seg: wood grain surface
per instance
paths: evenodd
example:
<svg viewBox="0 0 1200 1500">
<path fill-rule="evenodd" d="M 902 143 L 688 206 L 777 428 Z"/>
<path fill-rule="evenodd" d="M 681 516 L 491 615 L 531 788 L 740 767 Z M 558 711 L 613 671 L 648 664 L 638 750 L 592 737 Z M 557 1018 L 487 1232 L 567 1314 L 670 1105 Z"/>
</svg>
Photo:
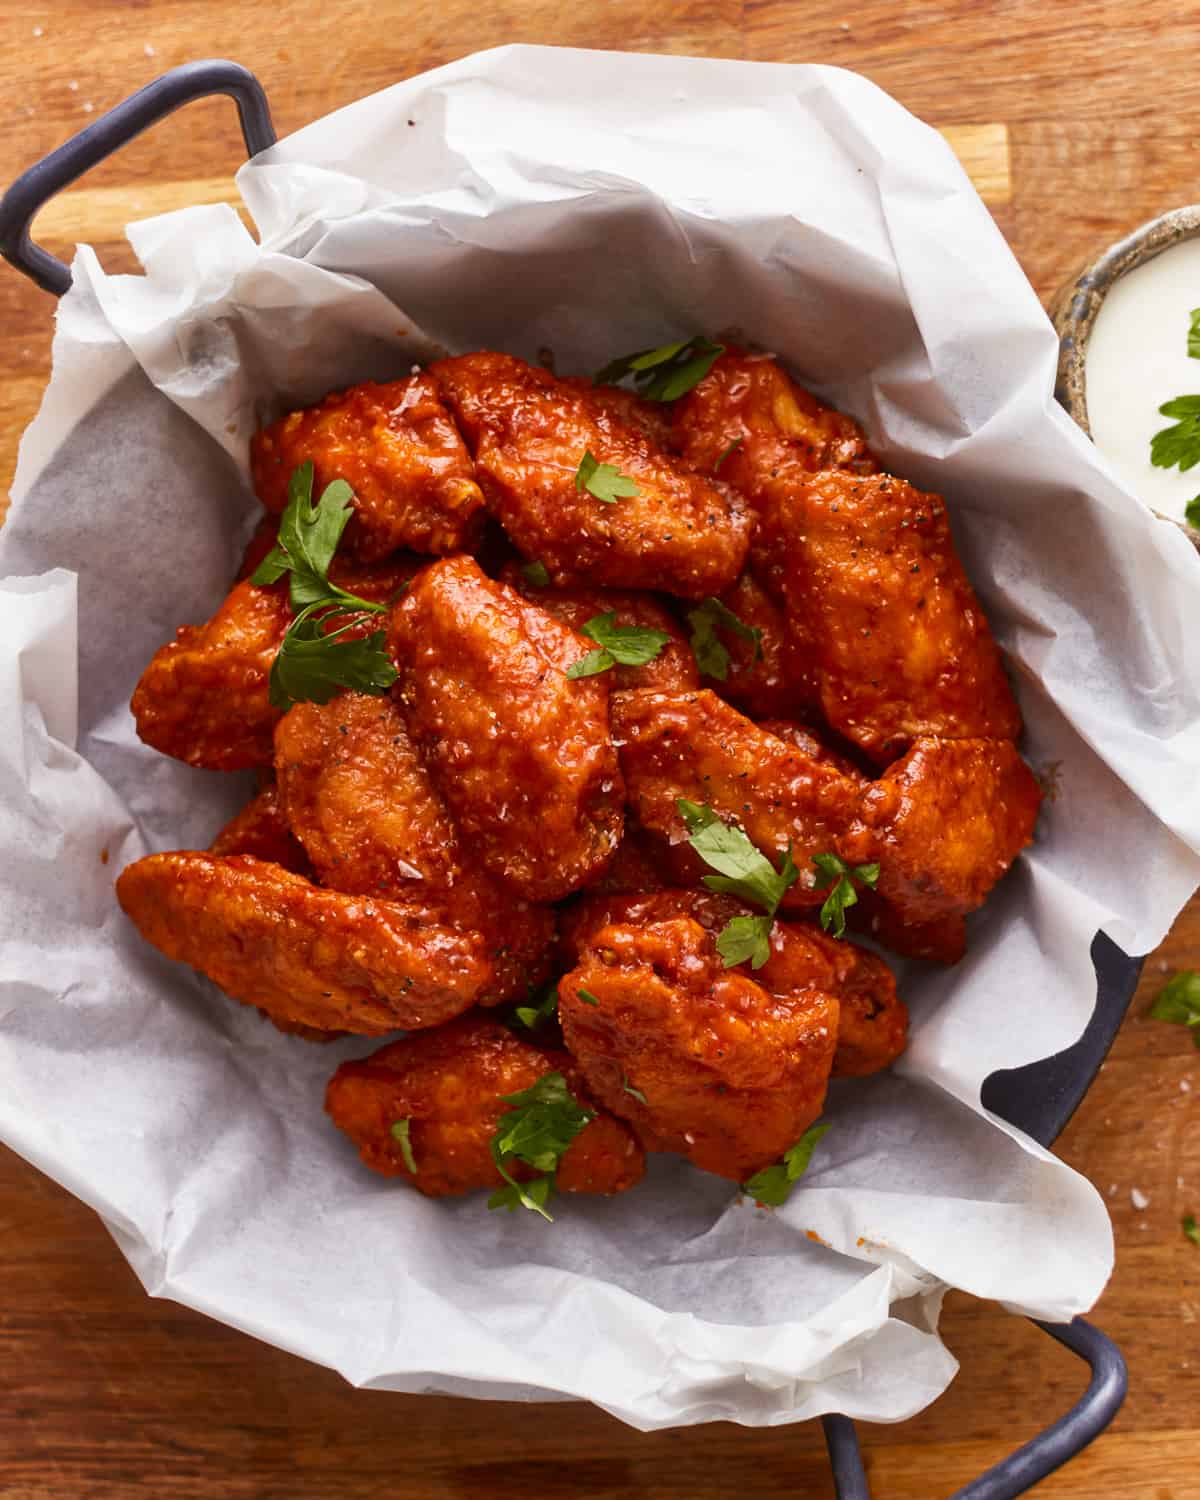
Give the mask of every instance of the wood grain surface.
<svg viewBox="0 0 1200 1500">
<path fill-rule="evenodd" d="M 0 8 L 0 108 L 4 180 L 166 67 L 207 56 L 232 56 L 265 82 L 281 134 L 385 84 L 474 50 L 516 41 L 837 64 L 860 70 L 952 137 L 1038 292 L 1044 297 L 1106 241 L 1165 208 L 1196 199 L 1198 7 L 1136 5 L 1127 0 L 745 0 L 394 0 L 274 0 L 270 5 L 239 0 L 7 0 Z M 23 1161 L 1 1155 L 0 1176 L 0 1497 L 18 1500 L 375 1500 L 527 1499 L 833 1495 L 817 1426 L 751 1432 L 724 1425 L 644 1436 L 589 1408 L 521 1407 L 351 1391 L 338 1378 L 178 1307 L 146 1298 L 95 1217 Z M 1131 1397 L 1112 1431 L 1037 1492 L 1077 1500 L 1186 1500 L 1200 1495 L 1200 1251 L 1180 1233 L 1181 1214 L 1200 1210 L 1199 1055 L 1185 1033 L 1146 1017 L 1151 995 L 1176 967 L 1200 966 L 1200 905 L 1193 903 L 1153 959 L 1108 1063 L 1058 1149 L 1109 1197 L 1118 1239 L 1117 1273 L 1094 1318 L 1121 1342 L 1131 1365 Z M 943 1330 L 963 1369 L 947 1396 L 910 1423 L 863 1432 L 876 1500 L 941 1500 L 1030 1435 L 1081 1390 L 1080 1366 L 1036 1329 L 996 1308 L 950 1297 Z M 108 266 L 134 268 L 119 231 L 125 220 L 172 205 L 224 199 L 241 150 L 233 108 L 223 99 L 195 106 L 140 139 L 44 213 L 38 232 L 60 254 L 77 238 L 91 238 Z M 0 272 L 0 467 L 7 486 L 22 429 L 34 414 L 49 367 L 53 303 L 6 269 Z M 1135 1186 L 1150 1199 L 1142 1212 L 1130 1202 Z"/>
</svg>

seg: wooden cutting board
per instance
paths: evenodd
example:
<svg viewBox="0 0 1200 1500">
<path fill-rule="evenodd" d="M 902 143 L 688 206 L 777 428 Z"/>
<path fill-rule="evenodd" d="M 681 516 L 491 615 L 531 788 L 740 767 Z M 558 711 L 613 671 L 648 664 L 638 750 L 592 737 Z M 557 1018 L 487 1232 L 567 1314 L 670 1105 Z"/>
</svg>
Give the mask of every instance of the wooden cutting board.
<svg viewBox="0 0 1200 1500">
<path fill-rule="evenodd" d="M 271 0 L 24 0 L 0 8 L 0 108 L 5 126 L 1 176 L 11 175 L 166 67 L 205 56 L 232 56 L 264 80 L 281 134 L 392 81 L 472 51 L 513 41 L 840 64 L 863 72 L 947 134 L 1043 298 L 1100 246 L 1154 212 L 1196 198 L 1195 113 L 1200 22 L 1194 7 L 1133 6 L 1124 0 L 804 0 L 440 0 L 436 7 L 413 0 Z M 721 1424 L 657 1435 L 636 1434 L 591 1408 L 503 1406 L 352 1391 L 335 1376 L 143 1293 L 94 1215 L 17 1158 L 0 1153 L 0 1491 L 6 1500 L 413 1500 L 665 1500 L 787 1495 L 826 1500 L 833 1494 L 816 1426 L 752 1432 Z M 1200 907 L 1192 906 L 1153 960 L 1109 1062 L 1058 1149 L 1109 1197 L 1118 1242 L 1117 1276 L 1094 1318 L 1120 1341 L 1131 1363 L 1131 1396 L 1113 1431 L 1037 1493 L 1069 1500 L 1196 1500 L 1200 1495 L 1200 1252 L 1179 1231 L 1181 1213 L 1200 1210 L 1197 1053 L 1186 1036 L 1145 1016 L 1151 994 L 1171 968 L 1200 965 Z M 953 1295 L 943 1330 L 964 1369 L 949 1394 L 912 1422 L 864 1432 L 875 1500 L 942 1500 L 1063 1410 L 1083 1387 L 1077 1363 L 1024 1321 Z M 133 268 L 119 231 L 127 220 L 187 203 L 229 201 L 241 147 L 232 108 L 224 99 L 196 106 L 156 128 L 44 211 L 37 232 L 59 254 L 85 238 L 114 269 Z M 7 487 L 19 433 L 34 413 L 48 371 L 53 303 L 0 267 L 0 458 Z M 1130 1203 L 1134 1186 L 1150 1198 L 1143 1212 Z M 129 476 L 101 475 L 97 483 L 117 489 Z"/>
</svg>

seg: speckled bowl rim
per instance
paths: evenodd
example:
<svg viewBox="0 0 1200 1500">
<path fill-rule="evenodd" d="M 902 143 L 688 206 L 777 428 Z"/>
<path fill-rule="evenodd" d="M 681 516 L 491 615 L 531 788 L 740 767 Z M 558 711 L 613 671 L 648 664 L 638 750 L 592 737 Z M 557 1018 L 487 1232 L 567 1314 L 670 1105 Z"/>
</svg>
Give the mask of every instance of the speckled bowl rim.
<svg viewBox="0 0 1200 1500">
<path fill-rule="evenodd" d="M 1059 336 L 1059 353 L 1055 391 L 1056 398 L 1087 436 L 1091 437 L 1086 398 L 1086 357 L 1088 340 L 1105 296 L 1118 279 L 1180 242 L 1200 236 L 1200 203 L 1176 208 L 1142 224 L 1113 244 L 1060 289 L 1049 306 L 1049 314 Z M 1200 530 L 1183 521 L 1150 508 L 1155 515 L 1180 528 L 1200 550 Z"/>
</svg>

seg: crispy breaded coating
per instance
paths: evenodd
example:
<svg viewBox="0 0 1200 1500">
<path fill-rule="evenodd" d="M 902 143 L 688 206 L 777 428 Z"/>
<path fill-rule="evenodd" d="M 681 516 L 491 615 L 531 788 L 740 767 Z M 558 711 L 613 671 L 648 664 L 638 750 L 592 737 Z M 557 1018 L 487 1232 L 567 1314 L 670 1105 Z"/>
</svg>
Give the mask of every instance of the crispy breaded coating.
<svg viewBox="0 0 1200 1500">
<path fill-rule="evenodd" d="M 888 475 L 858 476 L 833 471 L 815 475 L 796 488 L 783 507 L 789 617 L 798 646 L 812 661 L 821 709 L 831 727 L 883 765 L 895 759 L 918 737 L 1016 739 L 1022 723 L 984 614 L 957 556 L 943 499 Z"/>
<path fill-rule="evenodd" d="M 585 396 L 596 409 L 606 413 L 615 420 L 639 428 L 656 447 L 669 451 L 672 431 L 672 409 L 669 403 L 648 400 L 632 390 L 609 384 L 594 384 L 588 377 L 559 377 L 564 386 Z"/>
<path fill-rule="evenodd" d="M 757 721 L 760 729 L 784 741 L 810 758 L 836 769 L 843 775 L 861 784 L 865 784 L 871 778 L 841 750 L 836 749 L 820 738 L 808 725 L 789 720 L 766 717 Z"/>
<path fill-rule="evenodd" d="M 286 508 L 290 475 L 306 460 L 314 463 L 314 499 L 333 479 L 345 479 L 354 491 L 356 512 L 345 533 L 344 545 L 364 561 L 377 561 L 402 548 L 441 556 L 467 549 L 479 538 L 483 501 L 466 448 L 429 375 L 420 372 L 387 384 L 368 382 L 328 396 L 314 407 L 292 412 L 256 435 L 251 444 L 251 470 L 256 493 L 266 509 L 278 514 Z"/>
<path fill-rule="evenodd" d="M 418 900 L 384 901 L 326 891 L 277 866 L 246 856 L 216 857 L 207 853 L 183 851 L 147 856 L 125 869 L 116 884 L 119 903 L 144 937 L 167 956 L 201 971 L 233 998 L 257 1007 L 282 1023 L 372 1035 L 439 1025 L 488 996 L 495 969 L 476 936 L 450 927 L 432 907 Z"/>
<path fill-rule="evenodd" d="M 399 707 L 391 698 L 346 693 L 324 705 L 308 702 L 295 704 L 278 724 L 275 736 L 279 797 L 286 816 L 325 886 L 344 892 L 418 901 L 443 908 L 448 922 L 480 934 L 481 945 L 491 954 L 496 972 L 488 1003 L 498 1003 L 521 994 L 547 977 L 549 949 L 555 932 L 553 912 L 500 889 L 469 855 L 446 808 L 416 750 Z"/>
<path fill-rule="evenodd" d="M 584 889 L 588 894 L 632 894 L 658 890 L 673 882 L 673 866 L 670 848 L 664 839 L 641 828 L 627 814 L 623 836 L 613 858 L 603 871 L 591 880 Z"/>
<path fill-rule="evenodd" d="M 846 857 L 876 859 L 882 867 L 877 890 L 910 923 L 932 923 L 950 913 L 966 913 L 978 907 L 1018 854 L 1031 841 L 1042 796 L 1041 787 L 1010 741 L 975 739 L 943 740 L 919 739 L 904 758 L 864 789 L 862 801 L 863 832 L 854 842 Z"/>
<path fill-rule="evenodd" d="M 389 638 L 400 677 L 397 688 L 413 738 L 472 855 L 489 872 L 530 901 L 550 901 L 571 893 L 605 866 L 616 848 L 623 828 L 623 785 L 609 727 L 607 674 L 571 680 L 565 672 L 594 645 L 510 588 L 487 578 L 471 558 L 461 557 L 436 563 L 422 573 L 392 612 Z"/>
<path fill-rule="evenodd" d="M 728 347 L 704 378 L 675 405 L 671 445 L 701 473 L 711 473 L 720 459 L 719 477 L 736 488 L 750 503 L 757 519 L 750 549 L 753 567 L 768 588 L 778 596 L 782 585 L 779 548 L 783 537 L 780 506 L 788 494 L 812 471 L 834 468 L 872 474 L 878 466 L 860 428 L 852 418 L 827 407 L 795 383 L 771 356 L 750 354 L 743 349 Z"/>
<path fill-rule="evenodd" d="M 836 768 L 756 726 L 708 689 L 686 694 L 635 692 L 614 695 L 611 715 L 630 806 L 641 824 L 681 847 L 688 835 L 677 805 L 680 797 L 711 806 L 726 821 L 737 821 L 755 844 L 777 864 L 790 843 L 801 876 L 784 897 L 785 909 L 822 904 L 812 854 L 837 851 L 858 817 L 859 783 Z M 706 870 L 689 849 L 676 864 L 680 883 L 695 883 Z"/>
<path fill-rule="evenodd" d="M 711 934 L 692 917 L 611 925 L 598 932 L 559 986 L 559 1015 L 566 1042 L 595 1098 L 632 1123 L 647 1148 L 681 1152 L 700 1168 L 740 1182 L 790 1149 L 821 1111 L 835 1048 L 838 1023 L 838 1000 L 814 987 L 776 995 L 746 965 L 725 969 Z"/>
<path fill-rule="evenodd" d="M 228 771 L 269 765 L 272 761 L 274 728 L 280 714 L 269 702 L 270 669 L 292 618 L 286 578 L 271 586 L 256 586 L 247 578 L 237 583 L 211 619 L 202 626 L 180 626 L 174 640 L 158 649 L 136 686 L 130 705 L 140 739 L 157 750 L 198 767 Z M 388 602 L 421 565 L 418 560 L 398 557 L 371 569 L 335 560 L 329 575 L 338 585 L 372 602 Z M 378 628 L 378 620 L 363 620 L 347 633 L 354 636 Z"/>
<path fill-rule="evenodd" d="M 578 586 L 566 589 L 533 585 L 516 565 L 503 567 L 499 579 L 577 632 L 595 617 L 613 613 L 615 626 L 635 626 L 662 631 L 671 637 L 653 660 L 640 666 L 617 664 L 609 673 L 612 690 L 651 688 L 662 691 L 680 691 L 700 686 L 694 657 L 678 621 L 659 599 L 646 592 L 611 590 Z M 597 644 L 589 639 L 589 650 Z"/>
<path fill-rule="evenodd" d="M 444 1197 L 504 1185 L 489 1148 L 509 1104 L 503 1098 L 527 1090 L 549 1071 L 562 1072 L 575 1099 L 585 1108 L 594 1108 L 574 1061 L 561 1051 L 541 1051 L 514 1035 L 507 1027 L 473 1013 L 440 1028 L 391 1043 L 368 1058 L 341 1064 L 327 1087 L 325 1106 L 335 1124 L 354 1141 L 366 1166 L 384 1175 L 404 1178 L 428 1197 Z M 644 1154 L 627 1125 L 601 1109 L 569 1146 L 557 1168 L 556 1185 L 561 1191 L 612 1194 L 633 1187 L 644 1174 Z M 417 1171 L 410 1171 L 392 1126 L 407 1120 L 408 1146 Z M 524 1163 L 513 1162 L 507 1168 L 519 1182 L 539 1175 Z"/>
<path fill-rule="evenodd" d="M 837 1047 L 832 1070 L 834 1076 L 870 1074 L 889 1066 L 904 1049 L 907 1039 L 908 1010 L 897 994 L 894 977 L 885 962 L 875 954 L 824 933 L 811 925 L 776 920 L 771 929 L 770 956 L 760 969 L 747 971 L 771 993 L 785 995 L 814 987 L 836 997 L 839 1003 Z M 734 898 L 696 887 L 689 889 L 667 889 L 640 895 L 590 895 L 579 900 L 562 919 L 559 945 L 566 962 L 573 964 L 601 930 L 611 924 L 638 925 L 688 916 L 716 937 L 730 920 L 752 910 Z"/>
<path fill-rule="evenodd" d="M 966 929 L 964 916 L 959 912 L 949 912 L 930 921 L 907 921 L 904 913 L 869 889 L 859 889 L 857 903 L 846 911 L 847 925 L 856 932 L 865 934 L 900 956 L 951 965 L 960 961 L 966 950 Z"/>
<path fill-rule="evenodd" d="M 703 678 L 703 683 L 751 717 L 788 717 L 815 702 L 815 685 L 807 656 L 798 646 L 788 626 L 785 613 L 754 574 L 747 570 L 719 600 L 746 626 L 760 631 L 758 647 L 731 630 L 718 626 L 715 632 L 730 657 L 726 679 Z"/>
<path fill-rule="evenodd" d="M 693 599 L 722 592 L 740 573 L 749 541 L 750 518 L 741 500 L 725 486 L 693 472 L 648 439 L 644 427 L 615 415 L 611 397 L 596 400 L 590 391 L 504 354 L 480 352 L 441 361 L 430 368 L 474 455 L 477 477 L 489 508 L 527 559 L 542 561 L 555 585 L 594 584 L 626 589 L 659 589 Z M 579 465 L 588 451 L 600 463 L 614 466 L 638 485 L 638 493 L 608 503 L 575 484 Z"/>
<path fill-rule="evenodd" d="M 312 879 L 313 869 L 303 845 L 296 839 L 280 805 L 278 788 L 269 784 L 221 829 L 209 847 L 209 852 L 217 856 L 246 855 L 281 866 L 292 872 Z"/>
</svg>

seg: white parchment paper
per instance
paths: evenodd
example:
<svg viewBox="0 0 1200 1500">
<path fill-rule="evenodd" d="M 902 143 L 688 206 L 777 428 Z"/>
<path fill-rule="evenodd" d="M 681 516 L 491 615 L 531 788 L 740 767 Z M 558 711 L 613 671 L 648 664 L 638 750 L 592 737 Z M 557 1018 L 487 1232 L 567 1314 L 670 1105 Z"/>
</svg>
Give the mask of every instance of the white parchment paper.
<svg viewBox="0 0 1200 1500">
<path fill-rule="evenodd" d="M 1200 658 L 1184 649 L 1200 567 L 1185 538 L 1126 494 L 1051 399 L 1056 340 L 1031 290 L 945 143 L 863 79 L 839 70 L 515 48 L 479 55 L 389 89 L 311 126 L 242 170 L 239 183 L 262 235 L 258 246 L 229 208 L 195 208 L 131 228 L 145 277 L 109 277 L 84 246 L 59 315 L 51 389 L 25 444 L 1 551 L 0 756 L 0 1135 L 103 1214 L 145 1285 L 376 1387 L 494 1396 L 584 1396 L 642 1428 L 726 1418 L 769 1425 L 834 1410 L 885 1421 L 907 1417 L 944 1389 L 956 1365 L 935 1334 L 946 1283 L 1058 1320 L 1090 1307 L 1108 1278 L 1113 1250 L 1105 1208 L 1089 1183 L 981 1110 L 984 1077 L 1063 1049 L 1080 1035 L 1096 1000 L 1089 944 L 1101 929 L 1132 953 L 1152 949 L 1200 878 Z M 563 1201 L 556 1221 L 486 1213 L 482 1198 L 436 1204 L 367 1173 L 321 1114 L 322 1085 L 338 1059 L 372 1050 L 362 1039 L 320 1049 L 280 1035 L 144 945 L 116 910 L 112 878 L 147 849 L 203 845 L 249 790 L 242 780 L 191 770 L 139 744 L 126 704 L 144 662 L 180 622 L 204 620 L 222 596 L 251 517 L 245 443 L 260 418 L 362 377 L 398 374 L 433 348 L 553 349 L 560 371 L 588 371 L 625 350 L 729 326 L 785 357 L 800 377 L 858 416 L 895 469 L 948 495 L 964 556 L 1008 656 L 1028 726 L 1027 755 L 1059 779 L 1033 847 L 971 925 L 971 955 L 955 970 L 904 975 L 915 1021 L 912 1048 L 894 1074 L 834 1087 L 828 1133 L 802 1189 L 775 1214 L 738 1203 L 727 1184 L 660 1157 L 643 1187 L 615 1201 Z"/>
</svg>

